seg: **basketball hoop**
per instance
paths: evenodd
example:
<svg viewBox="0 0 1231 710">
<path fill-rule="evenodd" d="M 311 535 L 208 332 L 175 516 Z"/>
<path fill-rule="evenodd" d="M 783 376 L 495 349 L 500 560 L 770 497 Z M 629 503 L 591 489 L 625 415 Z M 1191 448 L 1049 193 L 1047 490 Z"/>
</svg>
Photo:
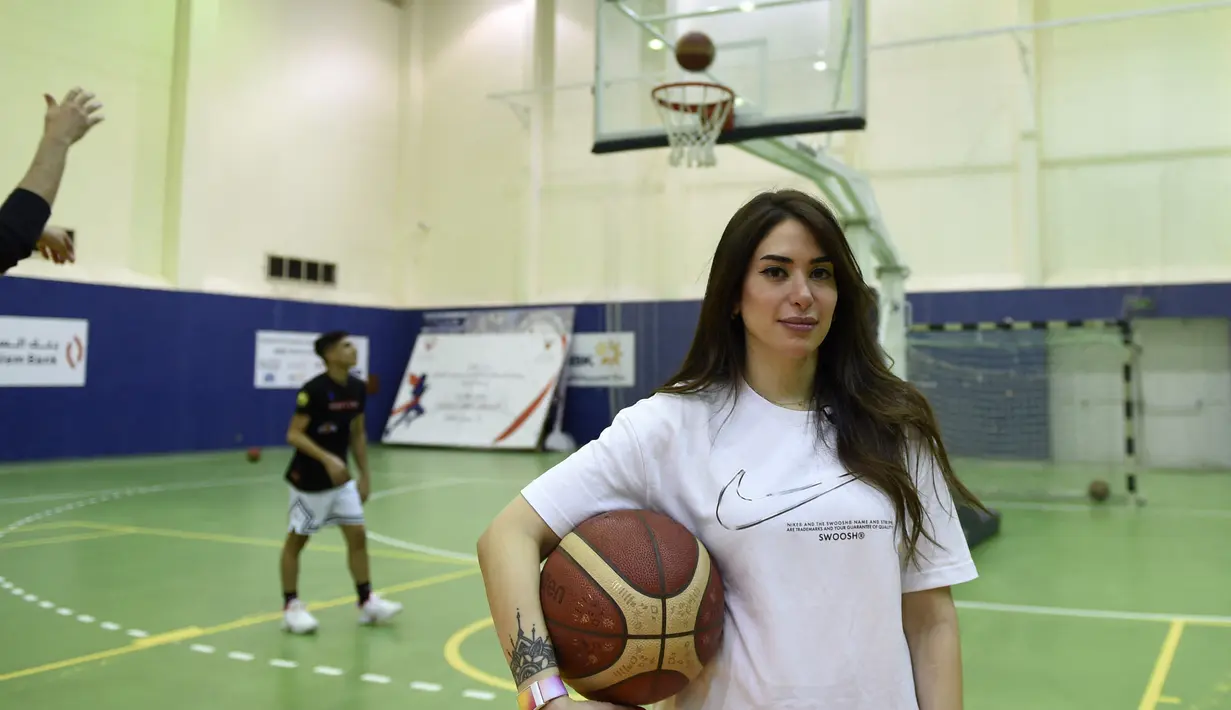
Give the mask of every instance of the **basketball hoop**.
<svg viewBox="0 0 1231 710">
<path fill-rule="evenodd" d="M 685 162 L 687 167 L 711 167 L 715 165 L 714 147 L 721 133 L 732 128 L 734 121 L 734 92 L 725 86 L 703 82 L 678 82 L 659 85 L 653 89 L 652 95 L 664 125 L 671 151 L 669 161 L 673 167 Z"/>
</svg>

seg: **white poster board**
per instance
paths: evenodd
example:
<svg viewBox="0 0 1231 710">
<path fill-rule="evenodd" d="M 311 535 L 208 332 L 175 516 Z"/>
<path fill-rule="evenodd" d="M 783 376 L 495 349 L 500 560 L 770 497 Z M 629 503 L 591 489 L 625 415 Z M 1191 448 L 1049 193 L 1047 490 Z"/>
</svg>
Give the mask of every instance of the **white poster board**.
<svg viewBox="0 0 1231 710">
<path fill-rule="evenodd" d="M 611 387 L 633 387 L 635 383 L 635 332 L 587 332 L 589 333 L 574 333 L 566 384 L 570 387 L 592 388 Z"/>
<path fill-rule="evenodd" d="M 486 448 L 531 449 L 538 445 L 549 409 L 563 369 L 568 346 L 567 334 L 517 332 L 513 333 L 463 333 L 421 334 L 416 340 L 382 437 L 382 443 Z"/>
<path fill-rule="evenodd" d="M 325 371 L 324 361 L 314 352 L 314 341 L 322 334 L 318 333 L 261 330 L 256 332 L 255 353 L 254 386 L 258 389 L 297 389 L 310 379 Z M 350 373 L 364 381 L 368 380 L 370 343 L 366 336 L 352 335 L 348 337 L 355 347 L 358 361 Z"/>
<path fill-rule="evenodd" d="M 78 319 L 0 316 L 0 387 L 84 387 L 86 383 L 88 340 L 88 320 Z"/>
</svg>

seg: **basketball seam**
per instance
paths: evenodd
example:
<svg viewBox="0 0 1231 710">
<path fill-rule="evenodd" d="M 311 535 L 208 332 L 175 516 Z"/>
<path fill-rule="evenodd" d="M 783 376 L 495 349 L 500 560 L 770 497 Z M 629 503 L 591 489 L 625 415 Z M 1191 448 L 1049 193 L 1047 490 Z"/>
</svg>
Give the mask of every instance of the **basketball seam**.
<svg viewBox="0 0 1231 710">
<path fill-rule="evenodd" d="M 691 631 L 672 632 L 664 635 L 654 634 L 622 634 L 607 632 L 595 631 L 548 619 L 556 627 L 566 630 L 581 633 L 599 638 L 614 638 L 632 640 L 646 640 L 662 638 L 672 639 L 692 636 L 716 630 L 723 627 L 723 621 L 716 622 L 704 627 L 694 627 Z"/>
<path fill-rule="evenodd" d="M 558 550 L 569 562 L 591 582 L 593 587 L 603 595 L 603 597 L 611 602 L 611 607 L 617 611 L 622 625 L 626 632 L 629 628 L 628 621 L 623 609 L 618 600 L 613 597 L 607 590 L 603 589 L 598 582 L 580 562 L 569 554 L 567 550 L 562 547 Z M 589 546 L 593 550 L 594 546 Z M 571 628 L 566 625 L 566 628 Z"/>
<path fill-rule="evenodd" d="M 646 598 L 663 601 L 664 605 L 666 600 L 677 595 L 665 592 L 665 579 L 660 578 L 664 591 L 657 594 L 648 592 L 621 572 L 621 568 L 610 558 L 602 552 L 600 547 L 593 543 L 578 531 L 574 530 L 570 533 L 587 544 L 593 553 L 609 567 L 611 571 L 631 588 Z M 656 539 L 651 535 L 651 540 L 657 545 Z M 580 564 L 577 564 L 579 568 L 583 569 Z M 561 552 L 567 554 L 562 548 Z"/>
<path fill-rule="evenodd" d="M 628 628 L 628 621 L 618 600 L 613 597 L 599 584 L 585 567 L 564 548 L 561 546 L 556 549 L 573 567 L 592 583 L 591 586 L 611 602 L 611 608 L 615 609 L 626 632 Z M 550 626 L 556 626 L 566 629 L 594 635 L 600 638 L 625 638 L 625 635 L 595 633 L 575 628 L 567 624 L 547 618 L 545 613 L 545 621 L 549 626 L 549 637 L 551 635 Z M 601 668 L 593 670 L 589 675 L 594 675 L 605 671 L 617 664 L 627 647 L 626 642 L 623 650 L 609 663 Z M 578 535 L 581 540 L 597 554 L 597 549 L 582 537 Z M 616 569 L 608 562 L 612 570 Z"/>
<path fill-rule="evenodd" d="M 663 594 L 661 601 L 661 618 L 662 632 L 656 670 L 662 671 L 665 656 L 667 628 L 668 624 L 667 615 L 667 591 L 666 576 L 659 547 L 659 542 L 652 527 L 643 513 L 637 512 L 637 518 L 645 527 L 650 539 L 654 553 L 656 566 L 659 575 L 660 589 Z"/>
</svg>

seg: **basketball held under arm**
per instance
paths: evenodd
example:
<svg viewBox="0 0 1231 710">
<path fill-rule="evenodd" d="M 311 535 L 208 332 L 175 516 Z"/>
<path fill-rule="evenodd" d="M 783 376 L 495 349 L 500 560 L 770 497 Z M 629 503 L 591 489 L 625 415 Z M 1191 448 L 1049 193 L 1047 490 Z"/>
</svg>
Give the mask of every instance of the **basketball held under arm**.
<svg viewBox="0 0 1231 710">
<path fill-rule="evenodd" d="M 537 682 L 549 695 L 555 689 L 563 689 L 558 680 L 560 675 L 552 642 L 546 631 L 546 624 L 539 595 L 541 563 L 561 540 L 535 511 L 524 498 L 518 496 L 498 515 L 478 541 L 477 554 L 495 631 L 519 693 L 519 707 L 540 707 L 546 710 L 561 710 L 574 707 L 589 710 L 616 710 L 622 706 L 596 702 L 577 702 L 565 695 L 550 699 L 545 705 L 538 706 L 527 689 Z"/>
</svg>

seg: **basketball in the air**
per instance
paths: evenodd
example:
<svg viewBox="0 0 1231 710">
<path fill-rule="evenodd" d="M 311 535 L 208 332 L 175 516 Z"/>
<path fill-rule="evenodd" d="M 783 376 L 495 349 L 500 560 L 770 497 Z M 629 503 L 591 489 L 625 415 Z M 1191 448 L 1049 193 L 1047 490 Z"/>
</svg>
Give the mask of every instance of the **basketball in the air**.
<svg viewBox="0 0 1231 710">
<path fill-rule="evenodd" d="M 630 705 L 650 705 L 679 693 L 715 655 L 723 638 L 724 591 L 720 573 L 704 545 L 684 527 L 663 514 L 645 510 L 623 510 L 596 515 L 567 534 L 547 558 L 540 577 L 540 599 L 562 680 L 589 700 Z"/>
<path fill-rule="evenodd" d="M 715 47 L 709 36 L 701 32 L 691 31 L 680 36 L 676 42 L 675 51 L 676 60 L 683 69 L 693 72 L 703 71 L 710 66 L 715 56 Z"/>
</svg>

